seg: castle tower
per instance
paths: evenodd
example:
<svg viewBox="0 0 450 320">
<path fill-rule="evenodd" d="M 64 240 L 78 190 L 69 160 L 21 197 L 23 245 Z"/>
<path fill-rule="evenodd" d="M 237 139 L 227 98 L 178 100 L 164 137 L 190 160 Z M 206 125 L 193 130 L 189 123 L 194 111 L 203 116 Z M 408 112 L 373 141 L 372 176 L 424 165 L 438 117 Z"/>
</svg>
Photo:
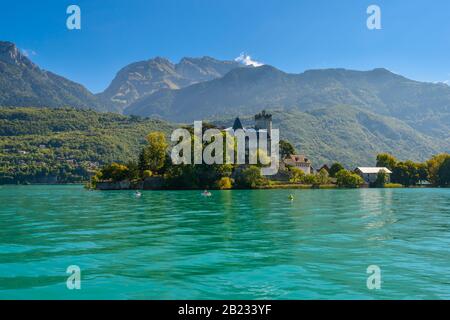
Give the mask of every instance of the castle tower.
<svg viewBox="0 0 450 320">
<path fill-rule="evenodd" d="M 259 143 L 259 131 L 267 131 L 267 152 L 269 156 L 271 153 L 271 141 L 272 119 L 272 115 L 267 113 L 264 109 L 262 112 L 256 115 L 255 116 L 255 129 L 257 133 L 258 137 L 258 148 L 260 148 Z"/>
<path fill-rule="evenodd" d="M 272 115 L 265 112 L 267 111 L 263 110 L 262 112 L 256 115 L 255 116 L 255 129 L 256 131 L 263 130 L 267 130 L 269 136 L 272 129 Z"/>
</svg>

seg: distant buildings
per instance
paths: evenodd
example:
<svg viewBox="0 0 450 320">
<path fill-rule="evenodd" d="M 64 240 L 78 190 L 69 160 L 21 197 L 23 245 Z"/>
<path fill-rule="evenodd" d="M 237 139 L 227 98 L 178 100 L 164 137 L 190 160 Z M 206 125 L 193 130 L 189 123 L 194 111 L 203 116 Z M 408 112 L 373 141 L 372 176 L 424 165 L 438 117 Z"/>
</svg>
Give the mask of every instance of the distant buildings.
<svg viewBox="0 0 450 320">
<path fill-rule="evenodd" d="M 377 179 L 379 171 L 383 171 L 386 173 L 387 177 L 387 182 L 391 181 L 390 180 L 390 175 L 393 173 L 388 168 L 384 167 L 359 167 L 355 169 L 355 173 L 356 173 L 361 176 L 362 179 L 368 184 L 374 183 Z"/>
<path fill-rule="evenodd" d="M 293 167 L 297 168 L 301 170 L 306 174 L 312 174 L 312 164 L 310 160 L 311 159 L 309 159 L 303 155 L 291 155 L 282 160 L 281 168 L 282 167 Z"/>
</svg>

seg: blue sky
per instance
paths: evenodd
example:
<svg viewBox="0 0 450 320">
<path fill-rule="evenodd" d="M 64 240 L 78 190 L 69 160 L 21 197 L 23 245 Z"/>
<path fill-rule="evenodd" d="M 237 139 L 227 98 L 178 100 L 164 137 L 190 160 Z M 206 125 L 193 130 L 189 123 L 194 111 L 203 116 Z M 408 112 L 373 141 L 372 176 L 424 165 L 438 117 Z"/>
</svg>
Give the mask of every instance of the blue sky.
<svg viewBox="0 0 450 320">
<path fill-rule="evenodd" d="M 262 0 L 258 1 L 212 0 L 101 0 L 42 0 L 12 1 L 0 0 L 0 39 L 14 42 L 22 49 L 27 51 L 31 59 L 42 67 L 82 84 L 94 92 L 102 91 L 110 82 L 119 69 L 132 62 L 158 56 L 164 56 L 175 62 L 185 56 L 211 56 L 221 59 L 235 59 L 242 51 L 250 54 L 254 59 L 288 72 L 302 72 L 307 69 L 339 67 L 362 70 L 384 67 L 413 79 L 432 82 L 450 80 L 450 0 L 391 0 L 387 1 L 373 0 Z M 71 4 L 80 5 L 82 18 L 82 30 L 69 31 L 66 27 L 66 8 Z M 372 4 L 380 5 L 382 12 L 382 30 L 368 30 L 366 26 L 366 8 Z"/>
</svg>

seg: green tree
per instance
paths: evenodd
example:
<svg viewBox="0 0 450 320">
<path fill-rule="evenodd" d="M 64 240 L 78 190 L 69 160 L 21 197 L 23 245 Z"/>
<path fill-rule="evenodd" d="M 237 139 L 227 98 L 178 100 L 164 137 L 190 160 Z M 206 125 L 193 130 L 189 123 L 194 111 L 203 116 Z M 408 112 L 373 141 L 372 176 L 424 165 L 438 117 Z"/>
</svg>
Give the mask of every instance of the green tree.
<svg viewBox="0 0 450 320">
<path fill-rule="evenodd" d="M 197 188 L 201 187 L 197 185 L 196 175 L 194 165 L 188 164 L 182 164 L 178 165 L 173 165 L 167 169 L 164 175 L 165 181 L 167 186 L 173 188 L 181 188 L 179 189 L 188 188 Z"/>
<path fill-rule="evenodd" d="M 319 185 L 325 185 L 329 183 L 330 183 L 329 173 L 324 169 L 322 169 L 317 173 L 316 178 L 316 184 Z"/>
<path fill-rule="evenodd" d="M 294 167 L 290 167 L 288 173 L 290 182 L 295 183 L 302 183 L 305 175 L 304 171 L 298 168 Z"/>
<path fill-rule="evenodd" d="M 144 179 L 149 178 L 153 176 L 153 174 L 151 170 L 144 170 L 144 172 L 142 174 L 142 178 Z"/>
<path fill-rule="evenodd" d="M 428 171 L 428 178 L 431 183 L 436 186 L 440 185 L 439 180 L 439 170 L 442 165 L 446 160 L 446 159 L 450 158 L 450 154 L 446 153 L 442 153 L 434 156 L 426 162 L 427 167 Z"/>
<path fill-rule="evenodd" d="M 375 187 L 383 188 L 388 181 L 388 176 L 385 170 L 380 170 L 377 175 L 377 178 L 373 185 Z"/>
<path fill-rule="evenodd" d="M 418 163 L 417 165 L 417 169 L 419 177 L 419 180 L 424 181 L 428 180 L 429 173 L 428 172 L 428 168 L 426 164 L 427 163 Z"/>
<path fill-rule="evenodd" d="M 217 185 L 219 189 L 224 190 L 231 189 L 232 187 L 232 180 L 228 177 L 223 177 L 218 181 Z"/>
<path fill-rule="evenodd" d="M 392 171 L 392 176 L 391 178 L 392 182 L 401 184 L 405 186 L 409 186 L 410 185 L 410 181 L 408 172 L 408 168 L 405 163 L 401 162 L 398 162 Z"/>
<path fill-rule="evenodd" d="M 138 161 L 138 167 L 141 176 L 143 175 L 144 171 L 149 170 L 149 164 L 147 155 L 146 148 L 142 148 L 139 154 Z"/>
<path fill-rule="evenodd" d="M 266 182 L 266 180 L 261 174 L 261 169 L 255 166 L 249 166 L 249 167 L 241 170 L 237 173 L 235 181 L 236 185 L 241 188 L 255 188 L 262 185 Z"/>
<path fill-rule="evenodd" d="M 195 188 L 216 188 L 220 180 L 225 177 L 229 177 L 232 172 L 232 165 L 227 164 L 219 165 L 208 165 L 204 164 L 200 165 L 180 164 L 182 165 L 175 165 L 168 167 L 164 175 L 166 182 L 169 187 L 180 188 L 186 188 L 190 189 Z"/>
<path fill-rule="evenodd" d="M 387 153 L 380 153 L 382 154 L 378 154 L 376 160 L 377 160 L 376 165 L 378 167 L 385 167 L 389 169 L 389 170 L 393 170 L 397 162 L 397 160 L 391 155 Z"/>
<path fill-rule="evenodd" d="M 356 188 L 363 184 L 364 184 L 364 180 L 358 175 L 347 170 L 344 169 L 339 171 L 336 175 L 337 182 L 338 186 L 342 187 L 351 188 Z"/>
<path fill-rule="evenodd" d="M 306 184 L 317 185 L 317 182 L 316 175 L 312 174 L 306 174 L 303 178 L 303 182 Z"/>
<path fill-rule="evenodd" d="M 100 175 L 103 180 L 110 180 L 114 182 L 117 182 L 129 179 L 129 174 L 130 172 L 127 166 L 121 164 L 115 163 L 110 164 L 112 165 L 108 165 L 104 167 L 101 171 L 101 175 Z"/>
<path fill-rule="evenodd" d="M 285 140 L 280 140 L 279 145 L 281 159 L 285 159 L 287 157 L 296 153 L 295 149 L 291 143 Z"/>
<path fill-rule="evenodd" d="M 447 157 L 444 161 L 440 166 L 438 172 L 438 182 L 439 186 L 443 187 L 447 187 L 450 186 L 450 157 Z"/>
<path fill-rule="evenodd" d="M 139 179 L 141 176 L 138 165 L 136 162 L 132 161 L 128 161 L 125 166 L 128 168 L 128 179 L 134 180 L 135 179 Z"/>
<path fill-rule="evenodd" d="M 419 164 L 415 163 L 409 160 L 404 162 L 400 162 L 396 164 L 393 170 L 392 178 L 392 182 L 401 184 L 405 186 L 409 186 L 417 184 L 420 178 L 419 171 Z"/>
<path fill-rule="evenodd" d="M 200 165 L 194 165 L 194 172 L 195 176 L 194 178 L 195 184 L 201 188 L 214 188 L 219 180 L 224 177 L 229 177 L 232 172 L 232 165 L 228 164 L 215 164 L 211 165 L 204 164 Z"/>
<path fill-rule="evenodd" d="M 329 174 L 331 177 L 335 178 L 335 176 L 340 170 L 344 169 L 343 165 L 341 165 L 341 164 L 337 162 L 335 163 L 330 167 Z"/>
<path fill-rule="evenodd" d="M 164 166 L 165 162 L 168 145 L 166 141 L 165 133 L 161 132 L 151 132 L 147 137 L 148 145 L 144 154 L 146 160 L 148 164 L 148 168 L 153 172 L 158 172 Z"/>
<path fill-rule="evenodd" d="M 101 182 L 103 179 L 103 175 L 101 170 L 99 171 L 98 171 L 91 177 L 90 182 L 87 187 L 90 188 L 95 189 L 97 185 L 97 183 Z"/>
</svg>

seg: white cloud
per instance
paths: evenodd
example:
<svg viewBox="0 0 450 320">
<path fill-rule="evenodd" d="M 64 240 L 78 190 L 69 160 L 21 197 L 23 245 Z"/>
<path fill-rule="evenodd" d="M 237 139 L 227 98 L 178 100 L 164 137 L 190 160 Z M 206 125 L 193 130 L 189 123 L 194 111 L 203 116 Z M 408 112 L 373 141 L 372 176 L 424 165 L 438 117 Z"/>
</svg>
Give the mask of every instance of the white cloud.
<svg viewBox="0 0 450 320">
<path fill-rule="evenodd" d="M 450 80 L 445 80 L 443 81 L 438 81 L 432 82 L 435 84 L 444 84 L 450 86 Z"/>
<path fill-rule="evenodd" d="M 27 49 L 23 49 L 21 50 L 23 55 L 27 57 L 34 56 L 38 55 L 37 54 L 34 50 Z"/>
<path fill-rule="evenodd" d="M 440 83 L 445 84 L 449 86 L 450 86 L 450 79 L 447 78 L 447 80 L 439 81 L 434 82 L 436 83 Z M 446 77 L 450 77 L 450 73 L 449 72 L 446 76 Z"/>
<path fill-rule="evenodd" d="M 235 61 L 243 64 L 247 66 L 251 66 L 258 67 L 264 65 L 263 63 L 253 60 L 250 55 L 243 53 L 242 53 L 238 56 L 240 57 L 235 58 Z"/>
</svg>

